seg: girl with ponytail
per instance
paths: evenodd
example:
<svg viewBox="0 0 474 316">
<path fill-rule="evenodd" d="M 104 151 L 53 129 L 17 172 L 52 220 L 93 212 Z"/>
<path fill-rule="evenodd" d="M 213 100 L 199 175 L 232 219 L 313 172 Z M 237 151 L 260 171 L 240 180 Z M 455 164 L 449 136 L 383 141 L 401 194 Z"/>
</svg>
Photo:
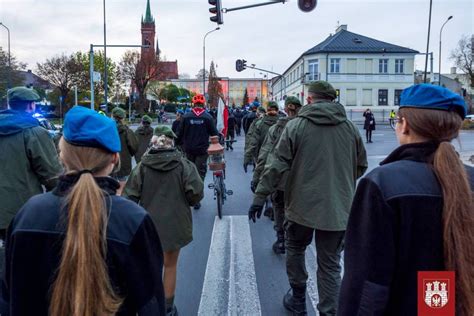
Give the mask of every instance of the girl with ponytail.
<svg viewBox="0 0 474 316">
<path fill-rule="evenodd" d="M 458 136 L 466 111 L 464 100 L 459 96 L 442 87 L 422 83 L 408 88 L 402 92 L 396 127 L 396 135 L 401 146 L 394 151 L 375 169 L 360 181 L 353 203 L 346 234 L 345 259 L 345 272 L 340 295 L 338 315 L 417 315 L 417 300 L 424 304 L 424 298 L 418 295 L 417 275 L 419 271 L 455 271 L 455 316 L 474 316 L 474 168 L 463 165 L 451 142 Z M 448 299 L 453 300 L 454 293 L 448 294 Z"/>
<path fill-rule="evenodd" d="M 61 160 L 65 166 L 66 172 L 53 192 L 35 196 L 28 201 L 12 222 L 8 231 L 6 245 L 6 276 L 3 282 L 1 315 L 101 316 L 114 315 L 165 315 L 162 280 L 163 261 L 160 241 L 150 217 L 141 207 L 115 194 L 120 184 L 109 176 L 119 161 L 120 141 L 115 123 L 110 119 L 84 107 L 76 106 L 67 113 L 64 125 L 64 135 L 59 144 Z"/>
</svg>

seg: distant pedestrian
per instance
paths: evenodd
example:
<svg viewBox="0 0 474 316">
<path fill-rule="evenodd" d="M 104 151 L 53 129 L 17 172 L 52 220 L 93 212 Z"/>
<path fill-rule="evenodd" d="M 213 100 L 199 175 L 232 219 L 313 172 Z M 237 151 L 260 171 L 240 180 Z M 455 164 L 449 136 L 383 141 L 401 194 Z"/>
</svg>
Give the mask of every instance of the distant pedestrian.
<svg viewBox="0 0 474 316">
<path fill-rule="evenodd" d="M 164 125 L 156 127 L 151 143 L 151 147 L 140 163 L 134 169 L 128 181 L 123 194 L 143 206 L 150 214 L 153 219 L 162 243 L 164 254 L 164 271 L 163 278 L 166 301 L 167 315 L 171 316 L 178 315 L 174 302 L 178 256 L 181 249 L 192 241 L 192 217 L 190 206 L 196 205 L 203 197 L 203 183 L 194 164 L 185 158 L 176 148 L 174 143 L 176 136 L 169 127 Z"/>
<path fill-rule="evenodd" d="M 237 136 L 241 136 L 242 122 L 243 117 L 244 115 L 243 111 L 239 108 L 236 108 L 234 111 L 234 115 L 236 122 L 235 131 Z"/>
<path fill-rule="evenodd" d="M 233 151 L 233 143 L 235 138 L 236 120 L 236 119 L 233 112 L 229 111 L 228 122 L 227 126 L 226 145 L 226 150 L 230 150 L 229 149 Z"/>
<path fill-rule="evenodd" d="M 54 191 L 32 197 L 15 217 L 8 229 L 6 243 L 6 272 L 2 285 L 0 311 L 2 315 L 76 316 L 93 315 L 165 315 L 164 292 L 161 278 L 163 262 L 161 244 L 151 218 L 144 209 L 134 203 L 116 195 L 119 183 L 109 176 L 115 165 L 119 163 L 120 139 L 114 121 L 84 107 L 74 106 L 66 115 L 64 123 L 64 135 L 60 142 L 60 158 L 66 170 Z"/>
<path fill-rule="evenodd" d="M 253 122 L 257 117 L 257 110 L 258 106 L 256 105 L 252 105 L 250 109 L 252 109 L 243 117 L 242 122 L 242 126 L 245 134 L 247 134 L 250 127 Z"/>
<path fill-rule="evenodd" d="M 363 115 L 365 119 L 364 124 L 364 128 L 366 131 L 366 142 L 368 143 L 372 143 L 372 131 L 375 130 L 376 123 L 375 122 L 375 117 L 373 113 L 372 113 L 370 109 L 367 109 L 363 114 Z"/>
<path fill-rule="evenodd" d="M 184 115 L 184 111 L 182 110 L 177 110 L 176 115 L 176 119 L 173 121 L 172 126 L 172 131 L 176 134 L 178 133 L 180 125 L 182 121 L 182 116 Z"/>
<path fill-rule="evenodd" d="M 194 106 L 190 112 L 184 115 L 177 136 L 177 144 L 182 146 L 188 160 L 192 161 L 195 165 L 203 181 L 204 181 L 207 170 L 207 161 L 208 157 L 207 150 L 209 146 L 209 140 L 210 136 L 217 136 L 218 134 L 213 118 L 206 111 L 203 107 L 205 103 L 204 95 L 198 94 L 193 97 L 193 102 Z M 200 202 L 193 206 L 196 210 L 200 208 Z"/>
<path fill-rule="evenodd" d="M 284 307 L 298 315 L 306 315 L 306 285 L 308 277 L 305 260 L 305 250 L 315 239 L 317 258 L 317 284 L 319 291 L 319 302 L 317 308 L 321 315 L 332 315 L 336 314 L 341 275 L 341 267 L 340 263 L 347 221 L 357 179 L 367 170 L 367 160 L 365 148 L 357 128 L 347 117 L 343 106 L 335 101 L 337 91 L 326 81 L 316 81 L 309 86 L 308 93 L 312 100 L 312 104 L 302 107 L 297 116 L 286 124 L 274 151 L 274 158 L 268 163 L 256 189 L 253 203 L 249 210 L 249 219 L 254 221 L 261 216 L 265 199 L 277 189 L 283 176 L 287 172 L 285 199 L 285 221 L 286 264 L 288 277 L 291 289 L 284 297 Z"/>
<path fill-rule="evenodd" d="M 135 155 L 136 164 L 137 163 L 139 163 L 144 153 L 145 153 L 149 146 L 150 141 L 153 135 L 153 128 L 151 127 L 152 119 L 148 115 L 144 115 L 141 120 L 141 126 L 139 126 L 135 132 L 135 134 L 138 144 L 138 149 Z"/>
<path fill-rule="evenodd" d="M 37 119 L 31 116 L 36 110 L 35 101 L 41 99 L 35 90 L 24 87 L 16 87 L 8 90 L 9 110 L 0 111 L 0 228 L 0 271 L 4 262 L 3 257 L 4 249 L 2 245 L 6 235 L 6 230 L 12 219 L 28 199 L 34 195 L 43 193 L 43 187 L 48 191 L 52 190 L 58 182 L 58 177 L 62 172 L 62 168 L 59 162 L 55 145 L 47 130 L 42 127 Z"/>
<path fill-rule="evenodd" d="M 366 315 L 368 310 L 378 315 L 416 315 L 421 298 L 418 289 L 422 285 L 418 283 L 418 271 L 455 271 L 455 293 L 456 315 L 474 315 L 474 168 L 464 165 L 451 142 L 457 137 L 467 110 L 464 100 L 458 95 L 445 88 L 429 84 L 420 84 L 409 87 L 402 92 L 396 126 L 396 135 L 400 145 L 378 167 L 360 180 L 353 203 L 346 236 L 344 275 L 339 303 L 339 315 Z M 448 300 L 454 296 L 454 292 L 448 292 Z"/>
<path fill-rule="evenodd" d="M 119 195 L 121 194 L 132 168 L 132 158 L 136 153 L 138 149 L 138 142 L 136 137 L 134 133 L 124 122 L 126 115 L 126 111 L 119 107 L 117 107 L 112 110 L 112 116 L 116 122 L 118 131 L 120 138 L 121 143 L 120 160 L 120 169 L 114 172 L 113 177 L 117 179 L 120 184 L 120 188 L 116 191 Z"/>
</svg>

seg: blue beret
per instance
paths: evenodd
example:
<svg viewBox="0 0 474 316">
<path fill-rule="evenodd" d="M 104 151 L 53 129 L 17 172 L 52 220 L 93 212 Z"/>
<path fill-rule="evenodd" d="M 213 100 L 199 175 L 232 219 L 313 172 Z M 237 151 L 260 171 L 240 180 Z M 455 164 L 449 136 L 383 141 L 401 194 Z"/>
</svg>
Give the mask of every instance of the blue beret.
<svg viewBox="0 0 474 316">
<path fill-rule="evenodd" d="M 464 119 L 467 113 L 467 109 L 463 98 L 459 95 L 445 88 L 436 85 L 428 84 L 417 84 L 404 89 L 401 95 L 400 102 L 400 108 L 406 107 L 426 109 L 430 109 L 450 111 L 455 111 Z"/>
<path fill-rule="evenodd" d="M 99 114 L 93 110 L 80 106 L 75 106 L 70 110 L 68 111 L 65 117 L 63 132 L 63 138 L 69 143 L 78 146 L 101 148 L 113 153 L 121 152 L 121 145 L 115 121 L 111 119 Z"/>
</svg>

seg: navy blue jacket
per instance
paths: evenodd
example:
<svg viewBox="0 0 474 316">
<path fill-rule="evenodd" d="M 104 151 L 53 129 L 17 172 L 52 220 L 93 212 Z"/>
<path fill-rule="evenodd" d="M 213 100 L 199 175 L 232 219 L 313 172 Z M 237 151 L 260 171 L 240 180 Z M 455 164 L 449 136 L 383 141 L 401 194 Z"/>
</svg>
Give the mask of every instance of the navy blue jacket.
<svg viewBox="0 0 474 316">
<path fill-rule="evenodd" d="M 434 143 L 417 143 L 400 146 L 381 163 L 381 167 L 375 169 L 360 181 L 353 203 L 346 233 L 344 275 L 340 293 L 338 315 L 417 315 L 417 271 L 445 271 L 443 255 L 443 229 L 442 220 L 443 200 L 440 186 L 432 168 L 431 162 L 438 145 Z M 474 168 L 466 166 L 472 189 L 474 187 Z"/>
<path fill-rule="evenodd" d="M 211 115 L 205 112 L 205 110 L 201 108 L 194 108 L 191 112 L 187 113 L 182 117 L 177 136 L 178 136 L 177 144 L 181 145 L 187 154 L 196 155 L 202 155 L 207 154 L 207 150 L 209 146 L 209 140 L 210 136 L 217 136 L 218 134 L 214 121 Z"/>
<path fill-rule="evenodd" d="M 65 213 L 67 209 L 63 207 L 64 197 L 76 180 L 75 176 L 62 177 L 57 187 L 51 192 L 34 196 L 26 203 L 13 220 L 7 232 L 5 273 L 1 288 L 0 315 L 30 315 L 47 316 L 51 289 L 62 256 L 62 248 L 67 222 Z M 151 218 L 145 210 L 131 201 L 115 195 L 119 183 L 111 178 L 96 178 L 96 181 L 106 194 L 106 199 L 110 212 L 107 230 L 107 266 L 111 283 L 116 292 L 124 301 L 117 315 L 123 316 L 134 315 L 146 316 L 165 315 L 164 292 L 162 282 L 163 255 L 160 241 Z"/>
</svg>

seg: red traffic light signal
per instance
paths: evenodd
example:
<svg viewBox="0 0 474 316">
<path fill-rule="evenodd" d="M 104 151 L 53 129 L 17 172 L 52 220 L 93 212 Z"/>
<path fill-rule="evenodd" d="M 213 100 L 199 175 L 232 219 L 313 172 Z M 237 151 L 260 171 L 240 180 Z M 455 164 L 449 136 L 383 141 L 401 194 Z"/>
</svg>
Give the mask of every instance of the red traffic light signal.
<svg viewBox="0 0 474 316">
<path fill-rule="evenodd" d="M 213 22 L 217 23 L 218 25 L 223 24 L 222 7 L 221 0 L 208 0 L 208 3 L 213 7 L 209 8 L 209 10 L 210 14 L 211 13 L 215 15 L 209 18 Z"/>
<path fill-rule="evenodd" d="M 298 8 L 304 12 L 309 12 L 313 10 L 316 6 L 317 4 L 317 0 L 298 0 Z"/>
</svg>

